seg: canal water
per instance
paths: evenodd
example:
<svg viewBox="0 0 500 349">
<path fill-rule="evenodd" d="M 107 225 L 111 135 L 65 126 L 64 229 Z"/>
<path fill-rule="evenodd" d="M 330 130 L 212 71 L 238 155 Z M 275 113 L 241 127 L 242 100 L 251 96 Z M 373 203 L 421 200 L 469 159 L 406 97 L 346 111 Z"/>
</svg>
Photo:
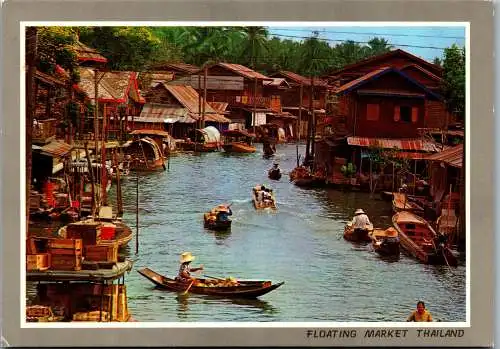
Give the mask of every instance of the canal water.
<svg viewBox="0 0 500 349">
<path fill-rule="evenodd" d="M 343 228 L 356 208 L 363 208 L 377 227 L 390 227 L 391 204 L 380 199 L 377 194 L 372 200 L 367 193 L 345 192 L 329 189 L 301 189 L 291 184 L 285 175 L 279 182 L 267 179 L 267 170 L 278 160 L 283 171 L 289 172 L 296 165 L 296 146 L 278 145 L 275 159 L 263 159 L 261 148 L 255 154 L 231 155 L 225 153 L 181 154 L 171 157 L 168 171 L 142 175 L 139 181 L 139 254 L 135 256 L 135 239 L 127 248 L 128 256 L 135 260 L 134 270 L 126 276 L 129 308 L 135 319 L 147 322 L 215 322 L 219 321 L 246 322 L 272 321 L 281 322 L 311 322 L 316 321 L 345 322 L 404 321 L 421 299 L 437 321 L 466 321 L 465 262 L 452 271 L 446 266 L 425 266 L 402 254 L 398 261 L 383 260 L 366 245 L 357 245 L 342 239 Z M 135 271 L 146 266 L 171 278 L 177 274 L 180 253 L 190 251 L 197 257 L 192 266 L 204 265 L 205 270 L 194 275 L 203 275 L 286 282 L 280 288 L 255 300 L 230 300 L 190 294 L 183 296 L 153 288 L 153 284 Z M 230 233 L 216 233 L 203 228 L 203 213 L 219 203 L 232 203 L 233 223 Z M 271 186 L 275 191 L 279 207 L 276 213 L 255 211 L 251 201 L 251 188 L 258 183 Z M 125 220 L 135 231 L 136 179 L 129 178 L 123 181 Z M 302 145 L 299 153 L 305 153 Z"/>
</svg>

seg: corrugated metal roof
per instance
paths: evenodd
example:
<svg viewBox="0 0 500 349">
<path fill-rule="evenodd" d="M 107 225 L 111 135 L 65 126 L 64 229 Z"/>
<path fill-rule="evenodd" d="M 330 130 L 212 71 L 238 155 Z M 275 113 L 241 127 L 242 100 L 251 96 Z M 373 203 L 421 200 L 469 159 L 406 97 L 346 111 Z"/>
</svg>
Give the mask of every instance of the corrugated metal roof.
<svg viewBox="0 0 500 349">
<path fill-rule="evenodd" d="M 268 81 L 264 81 L 263 84 L 265 86 L 274 87 L 278 87 L 282 86 L 286 87 L 290 87 L 290 86 L 285 78 L 272 78 L 272 80 Z"/>
<path fill-rule="evenodd" d="M 284 76 L 288 79 L 293 81 L 294 83 L 301 84 L 304 86 L 309 86 L 311 85 L 311 81 L 310 77 L 306 77 L 290 71 L 281 71 L 276 74 L 273 75 L 275 75 L 279 74 Z M 328 87 L 328 83 L 314 76 L 313 81 L 314 86 L 323 87 Z"/>
<path fill-rule="evenodd" d="M 197 121 L 197 118 L 192 118 L 189 112 L 186 108 L 171 107 L 166 105 L 154 103 L 147 103 L 143 108 L 139 117 L 134 117 L 133 121 L 134 120 L 140 122 L 157 122 L 172 123 L 176 122 L 187 123 L 193 123 Z"/>
<path fill-rule="evenodd" d="M 406 66 L 405 66 L 400 69 L 402 71 L 410 69 L 416 69 L 422 72 L 434 80 L 438 81 L 442 81 L 442 79 L 436 75 L 425 69 L 419 65 L 415 64 L 410 64 Z"/>
<path fill-rule="evenodd" d="M 157 135 L 167 137 L 169 136 L 169 133 L 165 131 L 161 130 L 149 129 L 138 129 L 131 132 L 130 133 L 130 134 L 135 135 Z"/>
<path fill-rule="evenodd" d="M 181 62 L 166 62 L 162 63 L 159 63 L 154 65 L 154 67 L 160 67 L 164 69 L 168 69 L 168 68 L 190 74 L 198 72 L 200 69 L 200 67 L 193 65 Z"/>
<path fill-rule="evenodd" d="M 390 149 L 397 148 L 402 150 L 413 151 L 436 152 L 440 151 L 436 144 L 432 143 L 432 142 L 420 139 L 397 139 L 377 138 L 355 137 L 348 137 L 346 142 L 350 145 L 365 147 L 373 146 L 377 146 L 381 147 L 385 149 Z"/>
<path fill-rule="evenodd" d="M 78 41 L 73 45 L 73 47 L 77 54 L 77 60 L 82 61 L 92 61 L 104 63 L 108 61 L 105 57 L 100 54 L 97 50 L 93 49 Z"/>
<path fill-rule="evenodd" d="M 226 112 L 227 107 L 229 104 L 230 103 L 222 102 L 208 102 L 209 105 L 215 110 L 220 113 L 222 113 Z"/>
<path fill-rule="evenodd" d="M 249 68 L 242 65 L 229 63 L 218 63 L 217 65 L 232 71 L 246 78 L 250 79 L 254 79 L 256 78 L 262 80 L 262 79 L 267 80 L 268 80 L 272 79 L 268 77 Z"/>
<path fill-rule="evenodd" d="M 461 144 L 454 147 L 447 149 L 435 154 L 430 155 L 425 158 L 426 160 L 435 161 L 440 161 L 454 167 L 461 168 L 463 163 L 463 145 Z"/>
<path fill-rule="evenodd" d="M 63 157 L 69 154 L 72 149 L 72 146 L 64 142 L 55 140 L 43 146 L 35 148 L 33 146 L 32 149 L 39 150 L 40 154 L 49 156 L 54 157 Z"/>
<path fill-rule="evenodd" d="M 409 82 L 418 87 L 422 90 L 428 95 L 433 97 L 436 99 L 440 100 L 443 98 L 441 96 L 435 93 L 414 79 L 397 69 L 390 67 L 384 67 L 372 71 L 360 77 L 341 86 L 334 91 L 336 94 L 347 93 L 361 86 L 367 82 L 378 77 L 391 72 L 398 74 Z"/>
</svg>

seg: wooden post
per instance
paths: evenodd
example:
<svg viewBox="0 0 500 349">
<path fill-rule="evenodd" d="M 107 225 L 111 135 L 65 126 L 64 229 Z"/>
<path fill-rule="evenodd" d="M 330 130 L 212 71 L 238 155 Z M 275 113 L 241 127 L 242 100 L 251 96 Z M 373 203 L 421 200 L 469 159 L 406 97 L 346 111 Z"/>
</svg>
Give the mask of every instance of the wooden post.
<svg viewBox="0 0 500 349">
<path fill-rule="evenodd" d="M 89 143 L 85 142 L 85 151 L 87 162 L 88 169 L 89 173 L 89 178 L 91 182 L 91 192 L 92 196 L 91 205 L 91 215 L 93 216 L 95 215 L 96 205 L 97 207 L 95 192 L 95 181 L 93 177 L 93 170 L 92 172 L 90 157 L 88 149 L 88 144 Z"/>
<path fill-rule="evenodd" d="M 256 134 L 256 106 L 257 88 L 257 77 L 255 77 L 254 82 L 253 105 L 253 114 L 252 118 L 253 122 L 252 121 L 253 127 L 253 132 L 255 136 Z"/>
<path fill-rule="evenodd" d="M 309 161 L 310 157 L 311 142 L 312 124 L 313 104 L 312 97 L 313 99 L 313 77 L 311 74 L 310 81 L 310 87 L 309 106 L 309 110 L 310 114 L 308 117 L 307 137 L 306 150 L 305 160 L 306 164 Z"/>
<path fill-rule="evenodd" d="M 416 187 L 415 189 L 416 185 L 416 181 L 417 167 L 417 161 L 415 158 L 414 163 L 414 172 L 413 189 L 413 195 L 415 195 Z"/>
<path fill-rule="evenodd" d="M 113 153 L 113 155 L 114 163 L 116 167 L 116 171 L 117 189 L 116 188 L 117 194 L 117 209 L 118 207 L 117 214 L 120 218 L 123 214 L 123 207 L 122 196 L 121 187 L 120 172 L 118 158 L 117 154 L 117 150 L 115 149 Z"/>
<path fill-rule="evenodd" d="M 202 104 L 201 85 L 201 76 L 199 72 L 198 73 L 198 103 L 199 101 L 198 110 L 198 117 L 201 118 L 202 112 Z M 198 127 L 201 127 L 201 122 L 199 119 L 196 123 L 197 126 L 198 124 Z M 196 144 L 195 146 L 195 152 L 196 150 Z M 195 139 L 191 140 L 194 141 L 195 141 Z M 196 133 L 195 134 L 196 136 Z"/>
<path fill-rule="evenodd" d="M 302 109 L 303 89 L 303 85 L 301 82 L 300 86 L 299 101 L 299 109 L 297 137 L 298 137 L 297 142 L 296 148 L 297 156 L 297 167 L 299 167 L 299 149 L 298 151 L 299 144 L 301 137 L 301 121 Z"/>
<path fill-rule="evenodd" d="M 31 188 L 32 160 L 32 145 L 33 121 L 35 113 L 36 95 L 35 93 L 36 89 L 35 75 L 36 71 L 37 45 L 37 27 L 28 27 L 26 30 L 26 63 L 27 67 L 26 82 L 26 115 L 25 119 L 26 123 L 25 127 L 26 135 L 25 145 L 26 167 L 25 179 L 26 187 L 26 201 L 25 205 L 26 215 L 26 231 L 29 231 L 30 192 Z"/>
<path fill-rule="evenodd" d="M 135 253 L 138 254 L 139 250 L 139 174 L 137 170 L 136 173 L 136 249 Z"/>
<path fill-rule="evenodd" d="M 205 64 L 204 71 L 204 95 L 203 99 L 202 118 L 202 127 L 200 128 L 205 128 L 205 106 L 207 99 L 207 67 Z"/>
</svg>

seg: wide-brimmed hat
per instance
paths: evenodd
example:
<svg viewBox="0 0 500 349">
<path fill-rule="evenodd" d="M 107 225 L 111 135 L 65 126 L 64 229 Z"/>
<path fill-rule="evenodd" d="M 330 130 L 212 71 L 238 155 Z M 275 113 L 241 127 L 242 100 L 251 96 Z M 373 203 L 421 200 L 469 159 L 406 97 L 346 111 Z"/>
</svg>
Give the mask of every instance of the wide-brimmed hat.
<svg viewBox="0 0 500 349">
<path fill-rule="evenodd" d="M 360 214 L 364 214 L 365 212 L 361 209 L 357 209 L 354 214 L 356 215 Z"/>
<path fill-rule="evenodd" d="M 185 252 L 181 254 L 180 261 L 181 263 L 185 263 L 193 261 L 195 258 L 196 257 L 192 255 L 191 252 Z"/>
</svg>

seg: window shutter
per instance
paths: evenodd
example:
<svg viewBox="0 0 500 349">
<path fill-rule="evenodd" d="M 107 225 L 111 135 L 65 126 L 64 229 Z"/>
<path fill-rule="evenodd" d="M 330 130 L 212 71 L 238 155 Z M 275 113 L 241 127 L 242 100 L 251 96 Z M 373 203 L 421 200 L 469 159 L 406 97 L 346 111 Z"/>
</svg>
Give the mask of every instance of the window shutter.
<svg viewBox="0 0 500 349">
<path fill-rule="evenodd" d="M 412 112 L 411 119 L 412 123 L 416 123 L 418 120 L 418 108 L 416 107 L 412 107 Z"/>
<path fill-rule="evenodd" d="M 398 122 L 399 120 L 400 122 L 400 107 L 398 106 L 396 106 L 394 110 L 394 121 Z"/>
</svg>

